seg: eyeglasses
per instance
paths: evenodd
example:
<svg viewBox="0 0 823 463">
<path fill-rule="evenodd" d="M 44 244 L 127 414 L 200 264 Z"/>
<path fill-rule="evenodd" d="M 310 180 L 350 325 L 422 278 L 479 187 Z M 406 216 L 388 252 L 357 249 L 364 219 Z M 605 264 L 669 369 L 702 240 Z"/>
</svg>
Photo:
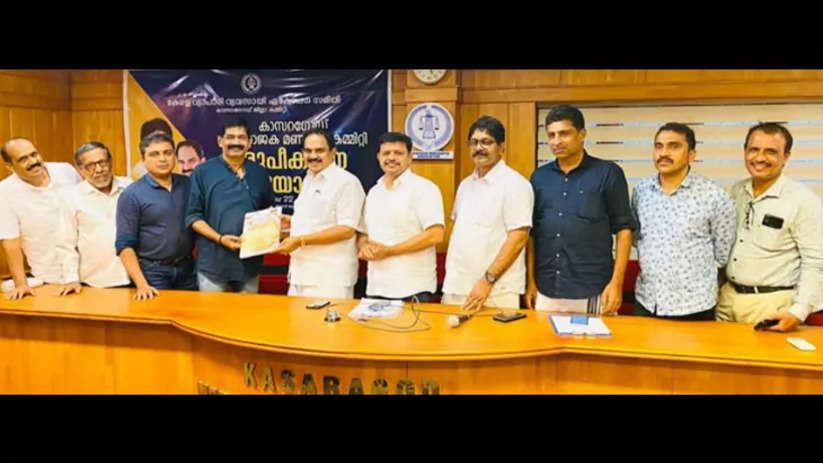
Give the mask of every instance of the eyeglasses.
<svg viewBox="0 0 823 463">
<path fill-rule="evenodd" d="M 88 172 L 93 172 L 97 170 L 97 167 L 99 167 L 103 170 L 108 169 L 111 164 L 111 159 L 108 159 L 100 161 L 88 163 L 82 167 Z"/>
<path fill-rule="evenodd" d="M 751 227 L 751 223 L 754 218 L 754 216 L 753 201 L 749 201 L 748 206 L 744 220 L 744 226 L 748 231 Z"/>
<path fill-rule="evenodd" d="M 489 147 L 494 144 L 495 144 L 495 140 L 494 140 L 490 138 L 480 140 L 474 139 L 469 140 L 469 146 L 474 147 L 481 145 L 484 147 Z"/>
</svg>

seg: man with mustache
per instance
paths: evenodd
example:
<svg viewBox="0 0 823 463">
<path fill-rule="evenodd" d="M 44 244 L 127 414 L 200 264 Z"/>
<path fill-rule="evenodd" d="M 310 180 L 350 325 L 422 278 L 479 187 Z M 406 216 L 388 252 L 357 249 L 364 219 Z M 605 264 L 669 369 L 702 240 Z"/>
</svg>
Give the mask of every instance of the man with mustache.
<svg viewBox="0 0 823 463">
<path fill-rule="evenodd" d="M 230 118 L 224 122 L 217 143 L 223 154 L 200 165 L 191 176 L 192 185 L 184 224 L 196 232 L 198 253 L 197 278 L 200 290 L 208 292 L 230 292 L 257 293 L 259 288 L 259 274 L 264 256 L 255 256 L 240 260 L 239 254 L 245 214 L 272 206 L 275 200 L 272 184 L 265 169 L 245 156 L 251 145 L 251 135 L 247 122 L 241 118 Z"/>
<path fill-rule="evenodd" d="M 187 176 L 191 176 L 194 168 L 206 161 L 202 148 L 199 143 L 194 140 L 184 140 L 177 145 L 176 150 L 176 156 L 181 168 L 181 173 Z"/>
<path fill-rule="evenodd" d="M 303 155 L 308 168 L 301 190 L 294 204 L 294 214 L 290 220 L 290 235 L 275 252 L 290 253 L 289 278 L 289 295 L 331 298 L 352 298 L 354 287 L 358 277 L 358 263 L 355 233 L 361 229 L 361 215 L 366 193 L 357 177 L 334 163 L 337 153 L 334 140 L 331 135 L 321 129 L 312 129 L 303 135 Z"/>
<path fill-rule="evenodd" d="M 367 196 L 364 211 L 365 233 L 358 237 L 359 257 L 368 261 L 368 269 L 366 294 L 371 297 L 410 300 L 415 299 L 421 302 L 431 302 L 437 287 L 435 246 L 443 240 L 445 227 L 442 196 L 436 184 L 412 172 L 412 141 L 406 134 L 389 132 L 378 138 L 379 150 L 377 157 L 384 174 L 370 190 Z"/>
<path fill-rule="evenodd" d="M 173 138 L 164 133 L 154 133 L 143 139 L 140 144 L 141 157 L 148 173 L 127 187 L 117 201 L 115 250 L 137 289 L 134 299 L 141 300 L 151 299 L 159 295 L 158 289 L 176 289 L 197 290 L 197 284 L 192 256 L 193 234 L 184 224 L 185 207 L 190 189 L 190 178 L 173 172 L 175 163 Z"/>
<path fill-rule="evenodd" d="M 616 313 L 622 302 L 623 281 L 631 247 L 631 234 L 636 225 L 630 207 L 627 182 L 623 171 L 616 163 L 590 156 L 583 147 L 586 134 L 584 117 L 579 109 L 566 105 L 553 107 L 545 119 L 545 128 L 550 147 L 556 159 L 536 170 L 531 177 L 535 200 L 532 235 L 533 251 L 528 254 L 528 285 L 526 294 L 527 306 L 540 310 L 585 313 Z M 617 236 L 616 257 L 612 257 L 612 234 Z"/>
<path fill-rule="evenodd" d="M 718 269 L 726 265 L 735 237 L 736 222 L 734 205 L 729 196 L 720 186 L 691 171 L 690 163 L 696 158 L 694 131 L 684 124 L 671 122 L 660 127 L 654 139 L 653 160 L 658 173 L 639 182 L 635 187 L 632 199 L 632 209 L 639 223 L 639 228 L 634 234 L 641 271 L 637 280 L 635 294 L 635 314 L 675 320 L 714 320 L 718 286 Z"/>
<path fill-rule="evenodd" d="M 30 140 L 20 137 L 14 137 L 5 142 L 0 150 L 4 164 L 13 174 L 0 182 L 0 237 L 15 287 L 6 297 L 10 299 L 19 299 L 32 292 L 26 277 L 23 259 L 24 253 L 31 268 L 31 272 L 34 277 L 48 283 L 66 284 L 60 291 L 60 295 L 80 291 L 80 285 L 76 281 L 72 282 L 64 269 L 55 244 L 55 231 L 60 229 L 61 215 L 58 188 L 78 183 L 81 179 L 71 164 L 45 162 L 37 149 Z"/>
<path fill-rule="evenodd" d="M 86 285 L 99 288 L 125 286 L 130 285 L 130 279 L 122 262 L 115 253 L 116 224 L 115 219 L 118 199 L 126 188 L 132 183 L 129 178 L 113 176 L 112 156 L 108 148 L 100 142 L 92 141 L 82 145 L 75 151 L 75 161 L 77 170 L 84 179 L 81 183 L 61 189 L 61 199 L 65 202 L 63 224 L 66 228 L 65 239 L 58 246 L 62 254 L 61 260 L 71 275 L 70 281 L 79 281 Z"/>
<path fill-rule="evenodd" d="M 490 116 L 483 116 L 474 122 L 468 132 L 469 149 L 476 170 L 461 182 L 457 190 L 452 217 L 454 225 L 446 258 L 446 268 L 442 304 L 460 305 L 466 310 L 479 310 L 485 305 L 502 308 L 520 308 L 520 294 L 524 294 L 526 283 L 524 250 L 532 223 L 534 196 L 530 183 L 521 175 L 509 167 L 502 158 L 505 151 L 505 129 L 500 121 Z"/>
<path fill-rule="evenodd" d="M 769 330 L 785 332 L 794 329 L 805 320 L 810 313 L 817 310 L 823 300 L 823 206 L 819 197 L 804 185 L 782 174 L 791 152 L 793 137 L 785 127 L 775 122 L 762 122 L 750 128 L 744 144 L 744 163 L 751 177 L 735 184 L 731 189 L 731 196 L 735 203 L 737 212 L 737 237 L 725 272 L 729 280 L 721 289 L 716 314 L 718 320 L 754 323 L 771 319 L 777 323 Z"/>
</svg>

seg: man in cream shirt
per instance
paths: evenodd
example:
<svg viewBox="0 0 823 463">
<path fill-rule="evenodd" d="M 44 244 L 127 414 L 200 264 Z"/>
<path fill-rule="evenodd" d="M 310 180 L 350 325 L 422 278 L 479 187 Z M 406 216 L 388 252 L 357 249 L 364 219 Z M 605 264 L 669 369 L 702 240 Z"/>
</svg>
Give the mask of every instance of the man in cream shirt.
<svg viewBox="0 0 823 463">
<path fill-rule="evenodd" d="M 31 268 L 31 272 L 34 277 L 48 283 L 62 284 L 67 283 L 63 262 L 58 258 L 54 232 L 61 229 L 60 221 L 62 217 L 57 190 L 61 187 L 75 184 L 82 179 L 69 163 L 46 163 L 30 140 L 18 136 L 7 141 L 0 150 L 4 164 L 13 174 L 0 182 L 0 241 L 5 252 L 15 288 L 6 296 L 10 299 L 19 299 L 32 292 L 25 274 L 23 259 L 24 253 Z M 79 291 L 81 286 L 75 282 L 65 285 L 60 291 L 61 295 Z"/>
<path fill-rule="evenodd" d="M 290 254 L 288 295 L 333 298 L 352 298 L 354 286 L 358 277 L 358 265 L 355 233 L 360 226 L 365 193 L 358 178 L 334 163 L 337 153 L 333 138 L 323 130 L 313 128 L 303 136 L 303 152 L 308 168 L 300 193 L 294 204 L 294 216 L 285 218 L 284 225 L 290 227 L 290 236 L 284 240 L 275 252 Z"/>
<path fill-rule="evenodd" d="M 783 332 L 792 330 L 805 321 L 810 312 L 817 310 L 823 300 L 823 206 L 819 197 L 807 187 L 783 174 L 783 169 L 790 156 L 793 140 L 791 133 L 779 123 L 764 122 L 750 128 L 744 144 L 744 163 L 751 177 L 733 185 L 730 192 L 737 211 L 737 237 L 725 272 L 729 280 L 721 289 L 715 317 L 719 320 L 755 323 L 768 319 L 778 322 L 770 330 Z"/>
<path fill-rule="evenodd" d="M 367 296 L 372 297 L 409 300 L 415 298 L 421 302 L 430 302 L 437 287 L 436 270 L 436 245 L 443 241 L 445 225 L 442 196 L 438 187 L 432 182 L 412 172 L 412 141 L 403 133 L 389 132 L 379 138 L 378 160 L 385 175 L 369 190 L 364 211 L 365 234 L 358 237 L 359 257 L 368 261 Z"/>
<path fill-rule="evenodd" d="M 476 170 L 461 182 L 457 191 L 452 217 L 455 222 L 448 249 L 442 303 L 459 305 L 468 310 L 478 310 L 485 306 L 504 308 L 519 308 L 519 296 L 525 292 L 526 280 L 525 250 L 532 222 L 534 195 L 530 183 L 521 175 L 509 167 L 502 159 L 505 148 L 505 129 L 500 121 L 490 116 L 483 116 L 473 123 L 469 130 L 469 148 Z"/>
<path fill-rule="evenodd" d="M 85 181 L 65 188 L 60 191 L 61 198 L 65 203 L 63 224 L 65 228 L 64 238 L 58 246 L 62 262 L 66 265 L 69 281 L 78 281 L 89 286 L 100 288 L 126 286 L 130 284 L 130 279 L 119 257 L 115 254 L 116 218 L 117 201 L 123 190 L 132 182 L 127 177 L 114 177 L 112 167 L 112 157 L 108 148 L 100 142 L 93 141 L 81 145 L 75 153 L 76 168 Z"/>
</svg>

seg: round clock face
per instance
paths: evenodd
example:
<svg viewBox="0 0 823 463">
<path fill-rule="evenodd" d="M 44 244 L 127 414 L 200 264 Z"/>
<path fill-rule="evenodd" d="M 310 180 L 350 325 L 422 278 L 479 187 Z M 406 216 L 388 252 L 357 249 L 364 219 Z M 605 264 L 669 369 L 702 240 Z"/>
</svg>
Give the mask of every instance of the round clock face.
<svg viewBox="0 0 823 463">
<path fill-rule="evenodd" d="M 446 69 L 430 69 L 428 70 L 415 70 L 413 71 L 416 78 L 420 81 L 425 84 L 433 84 L 439 81 L 444 77 L 446 73 Z"/>
</svg>

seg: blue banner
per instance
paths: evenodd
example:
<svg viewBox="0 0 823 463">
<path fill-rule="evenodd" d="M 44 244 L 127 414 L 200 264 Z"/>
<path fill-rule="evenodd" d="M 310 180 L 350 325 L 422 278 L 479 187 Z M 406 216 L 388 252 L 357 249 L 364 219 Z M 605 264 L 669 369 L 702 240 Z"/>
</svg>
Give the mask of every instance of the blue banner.
<svg viewBox="0 0 823 463">
<path fill-rule="evenodd" d="M 189 70 L 185 71 L 129 71 L 139 89 L 129 90 L 127 106 L 131 141 L 139 138 L 139 124 L 151 117 L 152 106 L 157 108 L 183 138 L 197 140 L 202 146 L 208 159 L 222 154 L 217 142 L 223 120 L 230 116 L 243 117 L 250 126 L 252 145 L 246 157 L 268 169 L 279 205 L 288 213 L 301 188 L 306 169 L 302 153 L 302 134 L 312 128 L 324 129 L 334 136 L 338 152 L 336 163 L 358 176 L 366 192 L 382 174 L 376 159 L 378 137 L 389 129 L 389 70 Z M 153 105 L 140 104 L 141 97 L 150 99 Z"/>
</svg>

